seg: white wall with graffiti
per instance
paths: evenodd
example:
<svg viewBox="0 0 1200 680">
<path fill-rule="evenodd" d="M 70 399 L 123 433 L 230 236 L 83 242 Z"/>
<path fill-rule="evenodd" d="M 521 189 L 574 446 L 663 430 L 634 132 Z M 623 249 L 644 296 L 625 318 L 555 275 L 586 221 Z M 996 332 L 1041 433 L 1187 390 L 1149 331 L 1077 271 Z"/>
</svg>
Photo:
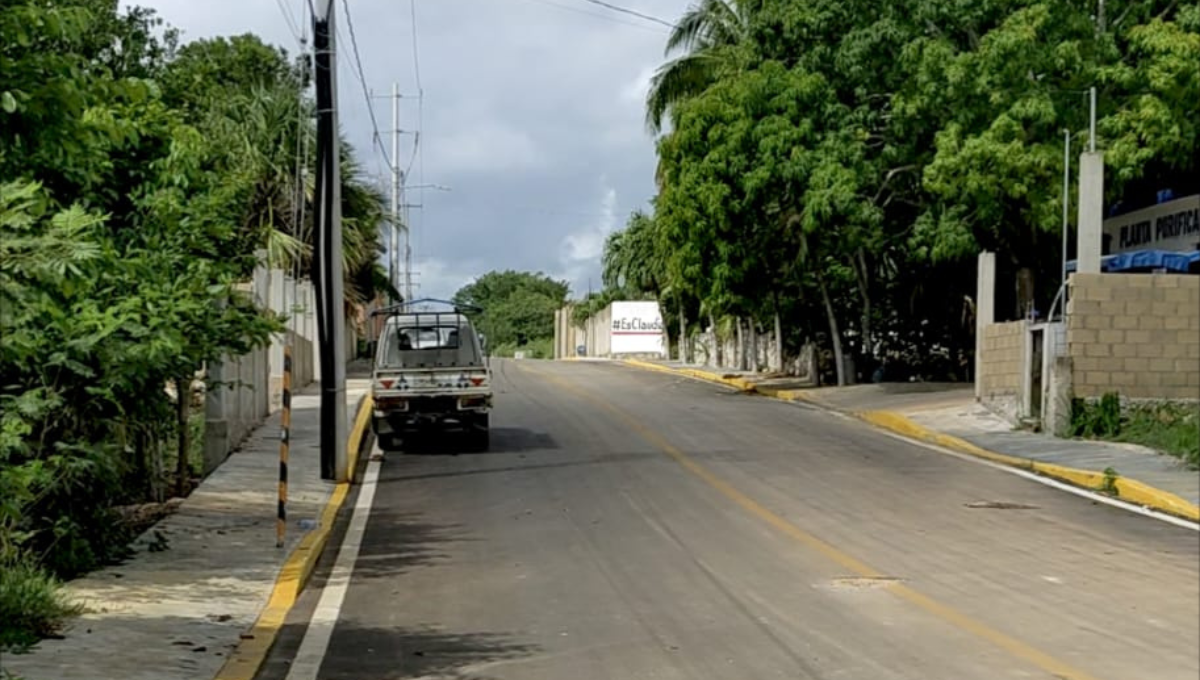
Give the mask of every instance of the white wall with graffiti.
<svg viewBox="0 0 1200 680">
<path fill-rule="evenodd" d="M 613 303 L 589 319 L 580 327 L 572 321 L 573 306 L 568 305 L 556 313 L 555 328 L 555 358 L 598 357 L 605 358 L 620 357 L 667 358 L 667 339 L 661 311 L 656 301 L 630 301 Z"/>
</svg>

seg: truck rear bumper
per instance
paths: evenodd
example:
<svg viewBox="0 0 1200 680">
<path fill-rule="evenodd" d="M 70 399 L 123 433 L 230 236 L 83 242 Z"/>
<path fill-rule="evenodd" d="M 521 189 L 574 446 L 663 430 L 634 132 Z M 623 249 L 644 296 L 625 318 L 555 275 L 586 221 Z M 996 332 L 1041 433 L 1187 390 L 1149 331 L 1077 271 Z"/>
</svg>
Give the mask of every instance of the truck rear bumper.
<svg viewBox="0 0 1200 680">
<path fill-rule="evenodd" d="M 427 427 L 447 425 L 453 423 L 465 427 L 489 413 L 492 406 L 492 395 L 483 393 L 456 395 L 406 395 L 402 397 L 381 396 L 376 398 L 372 421 L 372 430 L 375 435 L 399 433 Z"/>
</svg>

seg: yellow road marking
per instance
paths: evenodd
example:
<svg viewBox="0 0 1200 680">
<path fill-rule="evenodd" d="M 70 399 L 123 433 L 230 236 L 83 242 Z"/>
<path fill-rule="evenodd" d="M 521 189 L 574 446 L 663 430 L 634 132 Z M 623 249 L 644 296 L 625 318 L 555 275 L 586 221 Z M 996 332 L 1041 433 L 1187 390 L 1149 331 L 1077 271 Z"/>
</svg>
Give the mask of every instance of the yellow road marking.
<svg viewBox="0 0 1200 680">
<path fill-rule="evenodd" d="M 306 535 L 289 556 L 280 572 L 267 603 L 250 631 L 231 654 L 213 680 L 252 680 L 265 660 L 289 612 L 307 583 L 324 548 L 328 541 L 333 523 L 349 492 L 350 482 L 338 483 L 323 511 L 317 528 Z M 348 463 L 351 476 L 357 465 L 358 452 L 370 420 L 372 407 L 371 396 L 367 393 L 361 403 L 354 423 L 349 433 L 347 445 Z"/>
<path fill-rule="evenodd" d="M 776 529 L 859 576 L 870 578 L 884 576 L 881 572 L 810 533 L 763 506 L 709 470 L 625 411 L 559 377 L 541 370 L 522 365 L 521 369 L 535 374 L 607 412 L 728 499 Z M 896 583 L 888 586 L 887 590 L 936 617 L 1050 673 L 1061 680 L 1099 680 L 1093 676 L 928 596 L 906 585 Z"/>
</svg>

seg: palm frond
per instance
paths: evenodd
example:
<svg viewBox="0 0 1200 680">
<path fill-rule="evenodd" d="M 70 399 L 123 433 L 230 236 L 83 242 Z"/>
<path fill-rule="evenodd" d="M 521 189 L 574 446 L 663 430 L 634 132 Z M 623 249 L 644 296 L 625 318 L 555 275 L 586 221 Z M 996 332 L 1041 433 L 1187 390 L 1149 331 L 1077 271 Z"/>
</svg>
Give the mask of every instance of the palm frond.
<svg viewBox="0 0 1200 680">
<path fill-rule="evenodd" d="M 706 52 L 682 56 L 661 66 L 651 79 L 646 102 L 647 115 L 646 122 L 647 126 L 652 133 L 658 133 L 662 128 L 663 117 L 675 106 L 702 93 L 715 82 L 720 66 L 720 59 Z"/>
</svg>

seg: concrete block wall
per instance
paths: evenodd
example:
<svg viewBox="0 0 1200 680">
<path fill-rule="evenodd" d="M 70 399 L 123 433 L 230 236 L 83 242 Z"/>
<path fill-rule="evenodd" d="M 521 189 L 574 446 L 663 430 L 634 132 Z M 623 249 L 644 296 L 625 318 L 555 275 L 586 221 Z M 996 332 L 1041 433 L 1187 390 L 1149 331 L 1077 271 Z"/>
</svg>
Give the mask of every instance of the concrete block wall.
<svg viewBox="0 0 1200 680">
<path fill-rule="evenodd" d="M 977 377 L 980 387 L 980 400 L 988 404 L 996 411 L 1015 421 L 1020 419 L 1024 394 L 1028 325 L 1025 321 L 986 324 L 982 330 L 981 352 Z"/>
<path fill-rule="evenodd" d="M 1109 392 L 1116 392 L 1124 398 L 1154 400 L 1200 400 L 1200 276 L 1172 274 L 1111 274 L 1083 273 L 1073 275 L 1070 283 L 1071 297 L 1068 306 L 1067 351 L 1072 360 L 1073 390 L 1076 397 L 1098 398 Z"/>
<path fill-rule="evenodd" d="M 205 418 L 204 475 L 217 468 L 272 411 L 268 391 L 270 369 L 268 348 L 261 348 L 246 354 L 210 364 L 208 372 L 209 381 L 217 384 L 209 388 L 206 394 Z"/>
<path fill-rule="evenodd" d="M 569 304 L 555 312 L 554 359 L 563 359 L 577 357 L 577 335 L 582 331 L 573 322 L 574 305 Z"/>
</svg>

